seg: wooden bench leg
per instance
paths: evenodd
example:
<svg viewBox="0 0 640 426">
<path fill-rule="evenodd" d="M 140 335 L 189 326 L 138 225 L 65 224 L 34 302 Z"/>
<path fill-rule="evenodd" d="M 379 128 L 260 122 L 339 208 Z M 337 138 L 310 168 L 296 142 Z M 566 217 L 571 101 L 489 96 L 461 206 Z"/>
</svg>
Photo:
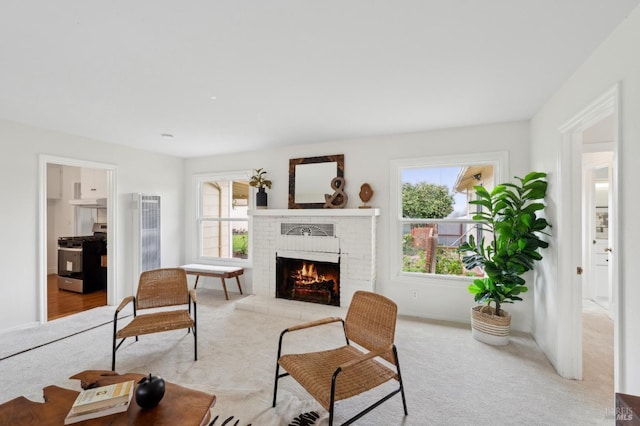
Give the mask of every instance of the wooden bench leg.
<svg viewBox="0 0 640 426">
<path fill-rule="evenodd" d="M 237 274 L 236 277 L 235 277 L 237 281 L 238 286 L 240 294 L 243 294 L 240 282 L 239 277 Z"/>
<path fill-rule="evenodd" d="M 221 277 L 222 284 L 225 295 L 226 300 L 230 300 L 229 299 L 228 295 L 225 281 L 224 277 Z"/>
</svg>

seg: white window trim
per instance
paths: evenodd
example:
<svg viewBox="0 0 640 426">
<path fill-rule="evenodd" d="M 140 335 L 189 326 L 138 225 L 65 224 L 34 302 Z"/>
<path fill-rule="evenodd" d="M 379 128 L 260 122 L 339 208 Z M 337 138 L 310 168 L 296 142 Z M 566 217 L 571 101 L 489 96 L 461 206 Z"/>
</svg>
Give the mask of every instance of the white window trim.
<svg viewBox="0 0 640 426">
<path fill-rule="evenodd" d="M 472 278 L 444 275 L 409 272 L 403 272 L 401 267 L 402 259 L 401 237 L 402 233 L 402 225 L 406 222 L 416 222 L 421 220 L 407 220 L 402 217 L 402 206 L 401 175 L 402 169 L 409 168 L 462 166 L 466 165 L 487 164 L 493 165 L 496 182 L 506 182 L 509 175 L 509 158 L 508 151 L 499 151 L 495 152 L 475 153 L 452 155 L 401 159 L 391 160 L 390 167 L 390 204 L 389 208 L 390 216 L 390 280 L 398 282 L 413 283 L 423 282 L 427 279 L 452 280 L 459 282 L 469 282 Z M 446 220 L 442 219 L 428 219 L 424 222 L 464 222 L 465 219 Z"/>
<path fill-rule="evenodd" d="M 238 171 L 193 174 L 193 179 L 195 191 L 195 215 L 194 219 L 195 245 L 194 250 L 196 262 L 206 264 L 237 266 L 247 267 L 251 265 L 252 243 L 252 222 L 248 216 L 247 221 L 248 238 L 249 250 L 247 259 L 203 257 L 201 254 L 201 243 L 200 223 L 202 216 L 202 185 L 207 182 L 219 180 L 250 180 L 252 174 L 252 170 L 242 170 Z M 248 209 L 255 209 L 255 191 L 249 190 Z M 237 219 L 231 218 L 221 218 L 220 221 L 237 221 Z"/>
</svg>

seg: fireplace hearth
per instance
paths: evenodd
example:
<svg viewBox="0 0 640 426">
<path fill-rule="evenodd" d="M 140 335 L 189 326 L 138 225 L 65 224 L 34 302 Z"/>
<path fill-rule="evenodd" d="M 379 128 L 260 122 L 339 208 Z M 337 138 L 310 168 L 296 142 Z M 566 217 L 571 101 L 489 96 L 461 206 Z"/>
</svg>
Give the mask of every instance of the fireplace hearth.
<svg viewBox="0 0 640 426">
<path fill-rule="evenodd" d="M 254 231 L 253 250 L 252 290 L 255 297 L 239 302 L 236 306 L 242 305 L 242 309 L 259 312 L 276 314 L 298 319 L 316 319 L 315 312 L 322 311 L 325 316 L 327 310 L 348 307 L 355 292 L 359 290 L 375 291 L 376 273 L 376 248 L 377 220 L 380 214 L 379 208 L 369 209 L 272 209 L 252 210 L 248 213 L 252 217 Z M 339 263 L 339 272 L 334 275 L 339 289 L 334 290 L 339 296 L 339 300 L 330 300 L 335 306 L 324 305 L 324 295 L 320 303 L 306 303 L 290 300 L 293 296 L 298 297 L 301 292 L 297 290 L 295 295 L 286 291 L 282 271 L 276 271 L 277 257 L 335 263 Z M 316 262 L 316 270 L 319 275 L 324 273 Z"/>
<path fill-rule="evenodd" d="M 334 306 L 340 306 L 340 263 L 303 259 L 298 259 L 283 257 L 276 257 L 276 298 L 308 302 Z"/>
</svg>

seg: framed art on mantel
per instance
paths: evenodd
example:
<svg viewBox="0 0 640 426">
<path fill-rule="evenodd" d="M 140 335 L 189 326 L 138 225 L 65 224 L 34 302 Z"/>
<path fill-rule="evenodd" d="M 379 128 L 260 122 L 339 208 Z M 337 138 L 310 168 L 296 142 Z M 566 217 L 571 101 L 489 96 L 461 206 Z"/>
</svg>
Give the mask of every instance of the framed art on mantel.
<svg viewBox="0 0 640 426">
<path fill-rule="evenodd" d="M 343 177 L 344 173 L 344 154 L 335 155 L 290 159 L 289 166 L 289 192 L 288 205 L 289 209 L 306 209 L 323 208 L 325 201 L 324 194 L 331 193 L 331 181 L 337 177 Z"/>
</svg>

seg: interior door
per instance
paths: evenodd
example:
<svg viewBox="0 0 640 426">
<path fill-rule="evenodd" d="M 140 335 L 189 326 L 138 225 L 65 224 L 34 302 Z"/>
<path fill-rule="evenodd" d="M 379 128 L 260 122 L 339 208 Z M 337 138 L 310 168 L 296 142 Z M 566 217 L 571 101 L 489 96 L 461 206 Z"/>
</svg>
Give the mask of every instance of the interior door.
<svg viewBox="0 0 640 426">
<path fill-rule="evenodd" d="M 614 216 L 609 213 L 612 207 L 611 198 L 611 153 L 603 152 L 596 155 L 596 162 L 591 174 L 592 193 L 590 211 L 590 217 L 592 240 L 593 244 L 590 259 L 591 269 L 590 284 L 591 288 L 589 292 L 593 301 L 608 311 L 612 317 L 613 292 L 612 279 L 612 271 L 610 258 L 612 254 L 609 227 L 610 218 Z"/>
<path fill-rule="evenodd" d="M 613 296 L 610 308 L 613 313 L 614 355 L 614 390 L 620 389 L 621 379 L 621 365 L 624 359 L 624 351 L 620 350 L 620 337 L 621 314 L 617 306 L 619 287 L 619 265 L 615 255 L 618 245 L 619 226 L 616 220 L 619 186 L 620 86 L 616 84 L 561 126 L 562 141 L 560 157 L 559 204 L 558 218 L 562 227 L 558 226 L 559 255 L 558 276 L 561 281 L 558 291 L 557 331 L 558 340 L 557 371 L 565 378 L 582 379 L 583 368 L 582 319 L 585 291 L 582 277 L 583 266 L 590 267 L 589 251 L 594 247 L 589 219 L 588 204 L 583 204 L 585 190 L 584 153 L 611 152 L 609 221 L 608 225 L 609 235 L 608 245 L 614 251 L 608 252 Z M 566 200 L 566 207 L 562 202 Z"/>
</svg>

